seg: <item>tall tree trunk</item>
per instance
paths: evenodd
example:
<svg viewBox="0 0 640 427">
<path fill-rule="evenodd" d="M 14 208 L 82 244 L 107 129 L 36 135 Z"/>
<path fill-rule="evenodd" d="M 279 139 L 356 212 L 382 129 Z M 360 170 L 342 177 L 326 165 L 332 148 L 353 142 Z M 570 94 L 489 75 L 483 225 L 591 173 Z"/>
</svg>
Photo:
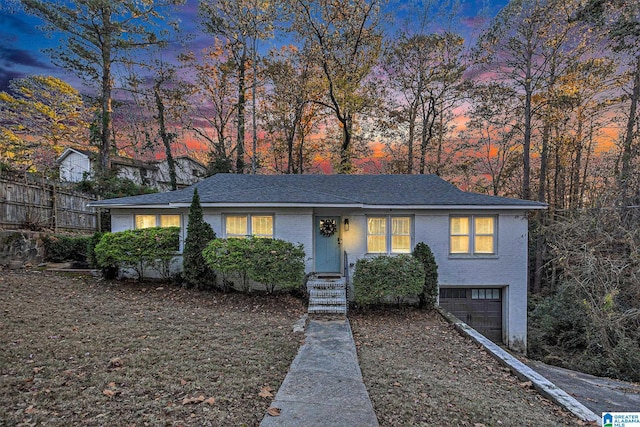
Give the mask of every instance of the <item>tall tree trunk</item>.
<svg viewBox="0 0 640 427">
<path fill-rule="evenodd" d="M 591 121 L 589 131 L 588 144 L 586 150 L 586 156 L 583 170 L 582 181 L 580 188 L 579 208 L 583 208 L 584 195 L 585 195 L 587 179 L 590 162 L 591 158 L 593 143 L 593 136 L 594 130 L 593 125 L 593 121 Z"/>
<path fill-rule="evenodd" d="M 428 137 L 427 124 L 427 114 L 425 110 L 425 106 L 422 102 L 422 123 L 421 134 L 420 149 L 420 153 L 419 174 L 425 174 L 426 153 Z"/>
<path fill-rule="evenodd" d="M 293 129 L 290 129 L 287 135 L 287 139 L 286 143 L 287 147 L 287 166 L 286 173 L 289 174 L 294 173 L 295 167 L 294 162 L 294 158 L 293 154 L 294 150 L 295 128 L 295 123 Z"/>
<path fill-rule="evenodd" d="M 536 236 L 534 258 L 534 280 L 531 290 L 532 293 L 539 293 L 542 288 L 543 275 L 544 271 L 545 239 L 542 229 L 543 228 L 545 215 L 542 211 L 538 211 L 536 215 L 536 220 L 539 231 Z M 546 198 L 546 185 L 548 160 L 549 142 L 551 131 L 551 105 L 549 102 L 546 108 L 545 121 L 542 133 L 542 143 L 540 172 L 538 194 L 538 201 L 545 202 Z"/>
<path fill-rule="evenodd" d="M 440 128 L 438 136 L 438 141 L 436 151 L 436 160 L 435 158 L 436 166 L 435 171 L 434 171 L 437 176 L 441 176 L 441 172 L 440 168 L 442 163 L 442 159 L 444 136 L 444 115 L 442 109 L 439 114 L 439 120 Z M 435 113 L 435 107 L 434 109 L 434 115 Z M 434 119 L 435 121 L 435 116 Z"/>
<path fill-rule="evenodd" d="M 154 86 L 154 94 L 158 116 L 159 132 L 165 151 L 169 172 L 170 184 L 171 190 L 177 190 L 177 180 L 175 162 L 172 152 L 171 146 L 173 138 L 171 134 L 166 131 L 165 110 L 164 103 L 161 96 L 160 89 L 160 81 L 157 81 Z"/>
<path fill-rule="evenodd" d="M 583 124 L 584 120 L 582 108 L 581 107 L 577 115 L 578 125 L 575 137 L 576 143 L 574 164 L 571 172 L 570 195 L 570 208 L 578 208 L 580 204 L 579 196 L 580 198 L 580 182 L 582 166 L 582 153 L 583 145 L 582 147 L 583 133 Z"/>
<path fill-rule="evenodd" d="M 252 147 L 251 170 L 252 174 L 256 174 L 257 170 L 257 123 L 256 100 L 257 78 L 257 45 L 256 47 L 257 39 L 255 38 L 253 39 L 252 60 L 253 79 L 252 88 Z"/>
<path fill-rule="evenodd" d="M 632 164 L 635 151 L 633 146 L 634 132 L 636 126 L 638 102 L 640 97 L 640 56 L 636 58 L 634 74 L 634 83 L 630 103 L 630 110 L 623 142 L 622 165 L 619 180 L 624 204 L 629 203 L 629 181 L 632 175 Z"/>
<path fill-rule="evenodd" d="M 531 78 L 529 67 L 527 70 L 527 82 L 525 86 L 524 135 L 523 148 L 523 177 L 522 198 L 526 200 L 530 199 L 531 195 L 530 182 L 530 148 L 531 144 L 532 110 L 532 92 L 530 80 Z"/>
<path fill-rule="evenodd" d="M 428 101 L 429 102 L 421 101 L 422 113 L 422 124 L 421 141 L 420 164 L 419 174 L 425 174 L 426 164 L 426 154 L 427 148 L 433 137 L 433 129 L 436 117 L 435 100 L 433 96 L 429 96 Z"/>
<path fill-rule="evenodd" d="M 561 147 L 557 146 L 555 152 L 555 164 L 554 187 L 554 191 L 553 206 L 557 209 L 564 209 L 565 205 L 564 196 L 565 172 L 562 163 Z M 557 141 L 561 140 L 560 139 L 560 130 L 556 128 L 555 132 Z"/>
<path fill-rule="evenodd" d="M 223 128 L 218 131 L 218 135 L 216 147 L 216 151 L 218 159 L 227 160 L 227 156 L 225 144 L 225 139 L 226 137 L 224 128 Z"/>
<path fill-rule="evenodd" d="M 348 174 L 353 172 L 353 166 L 351 156 L 351 147 L 353 119 L 348 113 L 340 121 L 342 125 L 343 134 L 343 138 L 342 143 L 340 149 L 340 161 L 338 169 L 338 173 L 343 174 Z"/>
<path fill-rule="evenodd" d="M 99 153 L 100 159 L 99 163 L 100 169 L 99 174 L 104 176 L 110 168 L 110 155 L 112 147 L 111 138 L 111 118 L 112 110 L 111 87 L 111 64 L 112 60 L 111 55 L 111 31 L 105 31 L 104 35 L 102 54 L 102 80 L 101 109 L 101 133 L 100 137 L 101 145 Z M 106 5 L 101 9 L 103 24 L 106 27 L 110 27 L 111 5 Z"/>
<path fill-rule="evenodd" d="M 303 174 L 304 172 L 304 143 L 305 139 L 303 127 L 301 125 L 300 127 L 301 130 L 300 135 L 300 139 L 298 149 L 298 168 L 296 172 L 296 173 Z"/>
<path fill-rule="evenodd" d="M 544 265 L 545 243 L 545 238 L 542 230 L 543 228 L 546 213 L 539 209 L 535 216 L 535 222 L 538 228 L 538 232 L 536 236 L 534 270 L 534 281 L 530 290 L 533 293 L 539 293 L 542 288 L 542 282 L 544 270 L 543 265 Z"/>
<path fill-rule="evenodd" d="M 245 76 L 246 62 L 246 49 L 243 49 L 238 66 L 239 66 L 238 75 L 238 97 L 237 108 L 238 112 L 237 129 L 236 160 L 236 173 L 240 174 L 244 173 L 245 163 L 244 159 L 245 125 L 246 86 Z"/>
<path fill-rule="evenodd" d="M 551 132 L 550 113 L 548 110 L 542 130 L 542 136 L 541 140 L 542 144 L 540 160 L 540 172 L 538 194 L 537 200 L 541 202 L 546 202 L 546 186 L 548 162 L 549 141 Z"/>
<path fill-rule="evenodd" d="M 524 117 L 524 129 L 523 152 L 523 177 L 522 198 L 528 201 L 531 197 L 530 178 L 530 154 L 532 130 L 532 101 L 533 91 L 532 74 L 534 49 L 532 45 L 531 40 L 527 40 L 527 49 L 525 53 L 525 77 L 524 86 L 525 94 Z"/>
<path fill-rule="evenodd" d="M 409 132 L 407 144 L 408 151 L 407 156 L 407 174 L 413 174 L 414 145 L 415 133 L 416 120 L 417 116 L 417 106 L 415 102 L 410 106 L 409 121 Z"/>
<path fill-rule="evenodd" d="M 549 142 L 551 131 L 552 109 L 553 111 L 552 100 L 552 95 L 555 84 L 555 73 L 556 67 L 555 56 L 552 56 L 551 60 L 548 80 L 549 84 L 547 90 L 547 103 L 545 107 L 545 114 L 542 135 L 542 145 L 539 183 L 538 194 L 538 201 L 545 202 L 546 198 L 546 182 L 547 178 L 548 156 Z"/>
<path fill-rule="evenodd" d="M 290 132 L 287 136 L 287 173 L 297 173 L 297 163 L 294 159 L 293 152 L 294 154 L 295 148 L 296 134 L 298 133 L 298 129 L 302 129 L 302 124 L 300 123 L 302 120 L 302 115 L 304 111 L 304 107 L 296 107 L 296 113 L 293 119 L 293 125 Z M 303 104 L 297 101 L 297 105 L 301 105 Z M 302 150 L 300 154 L 302 157 Z"/>
</svg>

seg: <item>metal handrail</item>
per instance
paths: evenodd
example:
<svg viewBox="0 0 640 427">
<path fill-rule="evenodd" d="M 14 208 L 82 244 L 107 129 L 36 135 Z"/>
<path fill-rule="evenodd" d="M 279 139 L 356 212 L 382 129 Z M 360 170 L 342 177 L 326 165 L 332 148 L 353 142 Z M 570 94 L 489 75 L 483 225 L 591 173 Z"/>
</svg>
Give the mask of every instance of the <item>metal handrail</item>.
<svg viewBox="0 0 640 427">
<path fill-rule="evenodd" d="M 345 298 L 346 300 L 345 315 L 347 314 L 346 311 L 348 311 L 349 301 L 349 270 L 348 255 L 346 251 L 344 251 L 344 261 L 343 259 L 344 265 L 345 289 Z"/>
</svg>

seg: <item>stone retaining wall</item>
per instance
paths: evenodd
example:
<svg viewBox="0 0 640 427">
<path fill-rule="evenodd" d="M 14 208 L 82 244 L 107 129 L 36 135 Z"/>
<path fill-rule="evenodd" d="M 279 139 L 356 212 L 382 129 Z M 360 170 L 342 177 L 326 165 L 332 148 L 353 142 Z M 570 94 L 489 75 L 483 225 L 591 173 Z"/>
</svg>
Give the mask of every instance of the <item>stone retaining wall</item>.
<svg viewBox="0 0 640 427">
<path fill-rule="evenodd" d="M 7 265 L 13 268 L 18 268 L 27 263 L 38 264 L 44 262 L 45 251 L 43 238 L 45 234 L 38 232 L 26 231 L 0 230 L 0 265 Z"/>
</svg>

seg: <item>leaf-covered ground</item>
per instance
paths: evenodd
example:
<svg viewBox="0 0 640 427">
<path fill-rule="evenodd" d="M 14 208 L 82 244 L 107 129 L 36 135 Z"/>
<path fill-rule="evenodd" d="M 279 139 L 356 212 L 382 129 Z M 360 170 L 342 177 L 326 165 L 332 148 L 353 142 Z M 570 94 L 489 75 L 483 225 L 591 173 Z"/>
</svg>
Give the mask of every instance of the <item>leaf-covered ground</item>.
<svg viewBox="0 0 640 427">
<path fill-rule="evenodd" d="M 0 271 L 0 425 L 111 426 L 134 425 L 253 426 L 260 422 L 298 349 L 303 336 L 292 332 L 292 326 L 306 309 L 300 301 L 288 296 L 277 297 L 233 295 L 192 291 L 164 285 L 108 282 L 93 278 L 36 271 L 10 272 Z"/>
<path fill-rule="evenodd" d="M 462 337 L 436 313 L 407 308 L 363 313 L 356 311 L 349 313 L 364 380 L 381 426 L 430 426 L 441 425 L 464 426 L 535 426 L 580 425 L 584 424 L 541 396 L 526 383 L 522 382 L 469 340 Z"/>
<path fill-rule="evenodd" d="M 259 423 L 286 374 L 304 336 L 292 332 L 292 326 L 306 310 L 300 301 L 288 296 L 273 297 L 199 292 L 165 285 L 110 282 L 86 276 L 65 275 L 33 270 L 16 272 L 0 270 L 0 425 L 93 426 L 121 425 L 180 426 L 253 426 Z M 575 425 L 580 423 L 524 384 L 434 314 L 410 309 L 390 310 L 349 314 L 359 353 L 362 372 L 381 426 L 459 425 L 476 426 Z"/>
</svg>

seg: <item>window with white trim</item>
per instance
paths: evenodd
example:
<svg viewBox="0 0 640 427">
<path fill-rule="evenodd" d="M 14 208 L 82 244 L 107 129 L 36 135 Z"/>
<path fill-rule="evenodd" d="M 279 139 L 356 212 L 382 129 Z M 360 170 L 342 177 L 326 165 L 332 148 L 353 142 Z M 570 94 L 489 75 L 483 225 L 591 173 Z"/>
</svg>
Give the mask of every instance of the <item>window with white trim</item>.
<svg viewBox="0 0 640 427">
<path fill-rule="evenodd" d="M 367 218 L 367 253 L 411 253 L 411 217 L 382 216 L 373 216 Z"/>
<path fill-rule="evenodd" d="M 135 228 L 138 229 L 156 227 L 180 227 L 181 220 L 180 219 L 181 215 L 177 214 L 146 214 L 142 215 L 135 215 Z"/>
<path fill-rule="evenodd" d="M 450 254 L 466 254 L 489 255 L 496 253 L 496 216 L 479 216 L 472 215 L 468 216 L 450 216 Z"/>
<path fill-rule="evenodd" d="M 249 214 L 245 215 L 225 215 L 225 229 L 227 238 L 243 238 L 250 236 L 268 238 L 273 238 L 273 229 L 274 217 L 271 215 L 264 215 Z"/>
</svg>

